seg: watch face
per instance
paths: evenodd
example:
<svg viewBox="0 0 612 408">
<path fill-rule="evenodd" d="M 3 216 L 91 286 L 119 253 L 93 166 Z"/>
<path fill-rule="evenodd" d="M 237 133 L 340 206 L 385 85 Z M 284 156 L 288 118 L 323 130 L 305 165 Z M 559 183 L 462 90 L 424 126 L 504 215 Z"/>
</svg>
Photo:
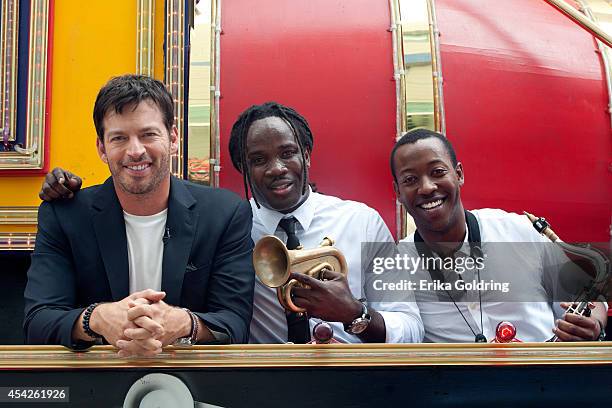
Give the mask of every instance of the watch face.
<svg viewBox="0 0 612 408">
<path fill-rule="evenodd" d="M 363 332 L 368 326 L 369 324 L 369 320 L 367 319 L 361 318 L 357 318 L 353 323 L 350 328 L 350 332 L 353 334 L 359 334 Z"/>
<path fill-rule="evenodd" d="M 190 337 L 181 337 L 183 338 L 178 338 L 172 345 L 176 347 L 187 347 L 192 346 L 192 342 Z"/>
<path fill-rule="evenodd" d="M 606 335 L 606 333 L 604 329 L 602 328 L 600 332 L 599 336 L 597 340 L 600 341 L 605 341 Z"/>
</svg>

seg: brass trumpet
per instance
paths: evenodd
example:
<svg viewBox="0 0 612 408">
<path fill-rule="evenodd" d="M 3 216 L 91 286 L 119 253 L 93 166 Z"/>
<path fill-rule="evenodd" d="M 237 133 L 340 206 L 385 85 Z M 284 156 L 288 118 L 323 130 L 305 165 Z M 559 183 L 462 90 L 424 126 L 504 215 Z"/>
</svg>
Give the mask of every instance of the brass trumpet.
<svg viewBox="0 0 612 408">
<path fill-rule="evenodd" d="M 334 242 L 331 238 L 325 237 L 318 248 L 306 250 L 302 249 L 288 250 L 280 239 L 271 235 L 261 237 L 255 246 L 253 254 L 253 262 L 256 274 L 265 285 L 276 289 L 279 302 L 285 309 L 293 312 L 302 313 L 306 310 L 295 305 L 292 300 L 291 293 L 293 286 L 305 286 L 294 279 L 290 279 L 290 272 L 301 273 L 321 280 L 321 273 L 323 269 L 339 272 L 346 276 L 348 270 L 345 257 L 337 248 L 333 247 Z"/>
</svg>

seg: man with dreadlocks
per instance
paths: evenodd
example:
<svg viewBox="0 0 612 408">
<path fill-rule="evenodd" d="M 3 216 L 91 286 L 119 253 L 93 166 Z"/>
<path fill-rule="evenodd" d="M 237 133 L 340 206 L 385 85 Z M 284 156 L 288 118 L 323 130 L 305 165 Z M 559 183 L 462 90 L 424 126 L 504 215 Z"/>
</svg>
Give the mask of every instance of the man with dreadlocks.
<svg viewBox="0 0 612 408">
<path fill-rule="evenodd" d="M 253 315 L 250 330 L 250 343 L 303 343 L 309 341 L 312 327 L 321 319 L 331 323 L 335 339 L 341 342 L 420 342 L 423 337 L 423 325 L 415 302 L 395 302 L 375 303 L 360 299 L 364 285 L 361 274 L 361 242 L 393 242 L 393 237 L 377 212 L 364 204 L 315 193 L 310 186 L 308 173 L 313 145 L 313 136 L 307 121 L 292 108 L 276 103 L 270 102 L 252 106 L 242 113 L 232 127 L 229 145 L 231 159 L 235 168 L 242 174 L 246 196 L 253 195 L 250 201 L 253 213 L 252 239 L 256 242 L 264 235 L 277 235 L 291 249 L 299 244 L 306 248 L 316 247 L 326 235 L 334 237 L 336 247 L 346 256 L 349 271 L 347 280 L 341 274 L 331 271 L 325 272 L 325 281 L 319 281 L 300 274 L 291 275 L 311 288 L 293 288 L 294 304 L 307 310 L 306 317 L 286 312 L 278 302 L 275 290 L 266 286 L 256 279 Z M 56 168 L 49 174 L 41 192 L 41 199 L 67 198 L 81 181 L 70 173 Z M 63 177 L 67 188 L 56 181 Z"/>
<path fill-rule="evenodd" d="M 377 212 L 364 204 L 312 192 L 308 174 L 313 146 L 313 135 L 306 120 L 293 109 L 277 103 L 271 102 L 252 106 L 242 113 L 233 126 L 229 144 L 230 155 L 234 166 L 243 176 L 246 195 L 252 193 L 253 226 L 252 237 L 255 242 L 265 235 L 273 234 L 285 241 L 290 249 L 299 243 L 305 248 L 317 247 L 324 236 L 334 237 L 336 247 L 346 256 L 349 271 L 348 280 L 339 273 L 326 270 L 323 282 L 301 274 L 291 274 L 293 278 L 311 287 L 293 289 L 295 305 L 306 309 L 308 318 L 285 312 L 278 302 L 275 290 L 256 280 L 253 318 L 250 329 L 250 343 L 276 343 L 290 341 L 301 343 L 309 340 L 312 327 L 321 319 L 332 323 L 335 339 L 342 342 L 417 342 L 422 340 L 423 328 L 419 313 L 414 302 L 375 304 L 381 310 L 374 310 L 373 303 L 360 298 L 363 286 L 361 274 L 361 242 L 393 242 L 392 235 Z"/>
</svg>

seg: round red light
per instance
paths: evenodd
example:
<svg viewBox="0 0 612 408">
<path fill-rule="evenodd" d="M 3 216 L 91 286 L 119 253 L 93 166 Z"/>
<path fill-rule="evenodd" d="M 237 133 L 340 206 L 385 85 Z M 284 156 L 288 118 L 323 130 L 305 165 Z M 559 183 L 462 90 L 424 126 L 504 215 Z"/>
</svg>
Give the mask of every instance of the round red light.
<svg viewBox="0 0 612 408">
<path fill-rule="evenodd" d="M 496 341 L 500 343 L 506 343 L 511 342 L 515 338 L 516 334 L 516 330 L 515 326 L 511 323 L 506 321 L 502 321 L 497 325 L 496 332 Z"/>
</svg>

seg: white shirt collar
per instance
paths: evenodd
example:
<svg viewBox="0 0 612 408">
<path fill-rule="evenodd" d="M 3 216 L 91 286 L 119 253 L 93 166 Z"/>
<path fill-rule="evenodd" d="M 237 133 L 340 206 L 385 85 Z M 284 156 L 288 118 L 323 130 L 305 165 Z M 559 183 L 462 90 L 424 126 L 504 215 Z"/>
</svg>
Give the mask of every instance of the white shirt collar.
<svg viewBox="0 0 612 408">
<path fill-rule="evenodd" d="M 463 241 L 463 244 L 459 247 L 455 253 L 455 255 L 458 254 L 462 256 L 470 256 L 470 249 L 468 237 L 469 233 L 468 232 L 467 222 L 466 225 L 466 229 Z M 436 251 L 432 251 L 433 255 L 437 256 L 435 257 L 440 257 L 440 255 Z M 414 236 L 413 238 L 413 242 L 414 240 Z"/>
<path fill-rule="evenodd" d="M 252 198 L 250 201 L 254 215 L 259 218 L 264 228 L 266 234 L 273 235 L 277 228 L 278 224 L 282 218 L 288 218 L 291 216 L 295 217 L 298 221 L 300 225 L 305 231 L 309 228 L 315 213 L 317 198 L 318 194 L 311 191 L 310 186 L 308 186 L 309 192 L 308 198 L 296 209 L 293 212 L 285 214 L 265 207 L 260 204 L 260 208 L 258 208 Z"/>
</svg>

